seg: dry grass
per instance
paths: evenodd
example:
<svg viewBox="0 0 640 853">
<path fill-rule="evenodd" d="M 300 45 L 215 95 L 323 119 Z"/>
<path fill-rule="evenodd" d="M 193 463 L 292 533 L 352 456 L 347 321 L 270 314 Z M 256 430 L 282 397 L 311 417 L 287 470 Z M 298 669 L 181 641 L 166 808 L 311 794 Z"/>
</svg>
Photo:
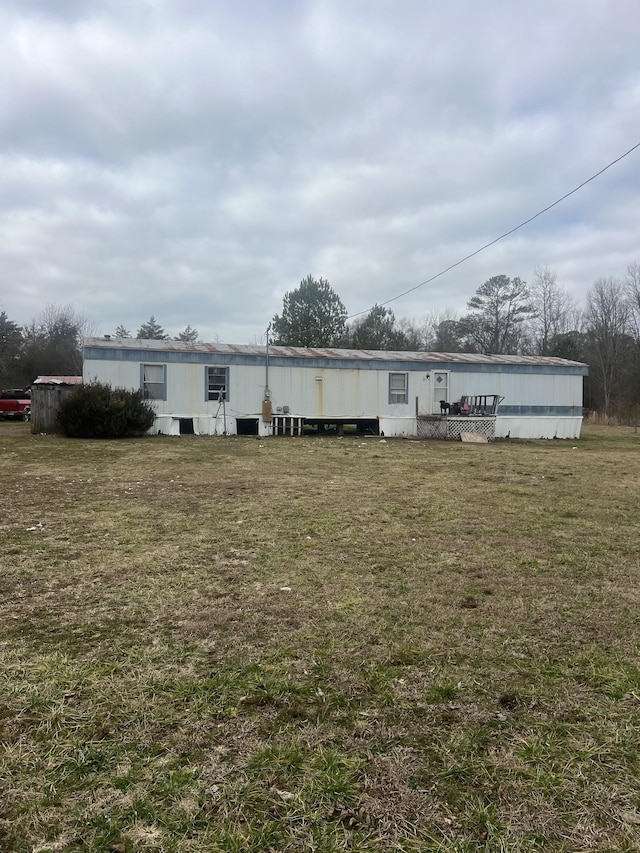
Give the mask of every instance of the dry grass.
<svg viewBox="0 0 640 853">
<path fill-rule="evenodd" d="M 2 625 L 0 629 L 0 851 L 160 851 L 182 853 L 249 851 L 632 851 L 640 849 L 639 494 L 640 440 L 631 429 L 589 427 L 581 442 L 506 442 L 484 445 L 344 439 L 157 438 L 114 443 L 74 442 L 0 424 L 3 489 L 0 499 Z"/>
</svg>

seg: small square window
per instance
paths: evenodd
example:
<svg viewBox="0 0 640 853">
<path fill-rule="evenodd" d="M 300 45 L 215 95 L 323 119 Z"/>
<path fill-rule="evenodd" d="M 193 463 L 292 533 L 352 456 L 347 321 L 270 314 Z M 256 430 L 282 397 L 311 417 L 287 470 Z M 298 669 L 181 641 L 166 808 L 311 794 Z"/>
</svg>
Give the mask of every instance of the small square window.
<svg viewBox="0 0 640 853">
<path fill-rule="evenodd" d="M 229 367 L 206 367 L 206 399 L 209 401 L 229 401 L 229 387 L 228 383 L 229 377 Z"/>
<path fill-rule="evenodd" d="M 406 404 L 408 401 L 408 373 L 389 373 L 389 404 Z"/>
</svg>

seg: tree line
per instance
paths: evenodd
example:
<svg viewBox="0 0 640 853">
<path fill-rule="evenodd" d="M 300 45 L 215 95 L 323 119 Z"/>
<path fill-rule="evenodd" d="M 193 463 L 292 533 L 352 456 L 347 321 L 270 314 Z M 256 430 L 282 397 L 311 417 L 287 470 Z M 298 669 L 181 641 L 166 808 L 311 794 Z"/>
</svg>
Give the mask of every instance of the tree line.
<svg viewBox="0 0 640 853">
<path fill-rule="evenodd" d="M 378 304 L 350 321 L 344 303 L 326 279 L 308 276 L 284 296 L 282 310 L 271 319 L 270 336 L 272 343 L 287 346 L 336 347 L 369 350 L 490 353 L 553 356 L 588 363 L 590 370 L 585 386 L 585 406 L 603 413 L 636 420 L 640 417 L 640 263 L 631 263 L 623 280 L 600 278 L 588 290 L 583 308 L 579 306 L 548 267 L 537 268 L 529 285 L 520 278 L 497 275 L 484 282 L 466 304 L 467 311 L 460 316 L 449 310 L 431 312 L 421 321 L 409 318 L 397 319 L 391 308 Z M 97 333 L 89 320 L 69 306 L 50 305 L 23 328 L 11 320 L 4 311 L 0 311 L 0 388 L 25 387 L 39 375 L 79 375 L 82 371 L 81 338 Z M 121 324 L 115 329 L 114 337 L 169 340 L 170 336 L 153 315 L 137 329 L 135 336 Z M 171 339 L 184 342 L 198 342 L 199 334 L 190 324 Z"/>
<path fill-rule="evenodd" d="M 189 324 L 173 338 L 168 334 L 157 320 L 153 314 L 148 320 L 142 324 L 135 335 L 135 339 L 168 340 L 172 340 L 188 343 L 196 343 L 199 339 L 199 335 L 198 330 L 194 328 Z M 131 332 L 122 325 L 118 325 L 115 330 L 115 337 L 120 338 L 130 338 L 134 337 Z"/>
<path fill-rule="evenodd" d="M 27 325 L 20 326 L 9 318 L 4 310 L 0 310 L 0 388 L 18 387 L 23 388 L 30 384 L 38 375 L 82 375 L 82 339 L 98 333 L 92 322 L 69 306 L 49 305 Z M 171 338 L 152 315 L 137 331 L 135 337 L 139 339 L 158 339 L 167 340 Z M 199 332 L 189 325 L 173 339 L 185 342 L 197 342 Z M 132 334 L 121 325 L 115 331 L 115 337 L 132 338 Z"/>
</svg>

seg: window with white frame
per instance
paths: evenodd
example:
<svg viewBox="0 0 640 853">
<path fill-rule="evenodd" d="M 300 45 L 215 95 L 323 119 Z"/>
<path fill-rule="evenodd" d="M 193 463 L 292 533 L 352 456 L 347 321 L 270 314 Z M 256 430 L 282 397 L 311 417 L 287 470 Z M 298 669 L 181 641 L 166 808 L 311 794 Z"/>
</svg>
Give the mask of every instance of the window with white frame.
<svg viewBox="0 0 640 853">
<path fill-rule="evenodd" d="M 229 401 L 229 367 L 212 366 L 206 368 L 206 399 L 209 401 Z"/>
<path fill-rule="evenodd" d="M 141 387 L 145 397 L 155 400 L 166 400 L 166 365 L 162 364 L 143 364 L 141 367 Z"/>
<path fill-rule="evenodd" d="M 389 375 L 389 404 L 406 404 L 408 401 L 408 373 L 402 372 L 391 372 Z"/>
</svg>

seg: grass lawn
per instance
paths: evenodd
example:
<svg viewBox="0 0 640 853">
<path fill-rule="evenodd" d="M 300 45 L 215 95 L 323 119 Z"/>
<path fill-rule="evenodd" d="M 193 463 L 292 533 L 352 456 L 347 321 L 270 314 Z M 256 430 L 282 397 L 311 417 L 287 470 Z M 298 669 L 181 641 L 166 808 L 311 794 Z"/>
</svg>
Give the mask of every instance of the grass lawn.
<svg viewBox="0 0 640 853">
<path fill-rule="evenodd" d="M 90 851 L 187 853 L 250 853 L 260 851 L 639 851 L 640 842 L 640 437 L 631 430 L 589 427 L 580 442 L 502 442 L 486 445 L 348 438 L 153 438 L 115 442 L 75 441 L 29 434 L 29 425 L 0 424 L 0 602 L 0 852 Z"/>
</svg>

